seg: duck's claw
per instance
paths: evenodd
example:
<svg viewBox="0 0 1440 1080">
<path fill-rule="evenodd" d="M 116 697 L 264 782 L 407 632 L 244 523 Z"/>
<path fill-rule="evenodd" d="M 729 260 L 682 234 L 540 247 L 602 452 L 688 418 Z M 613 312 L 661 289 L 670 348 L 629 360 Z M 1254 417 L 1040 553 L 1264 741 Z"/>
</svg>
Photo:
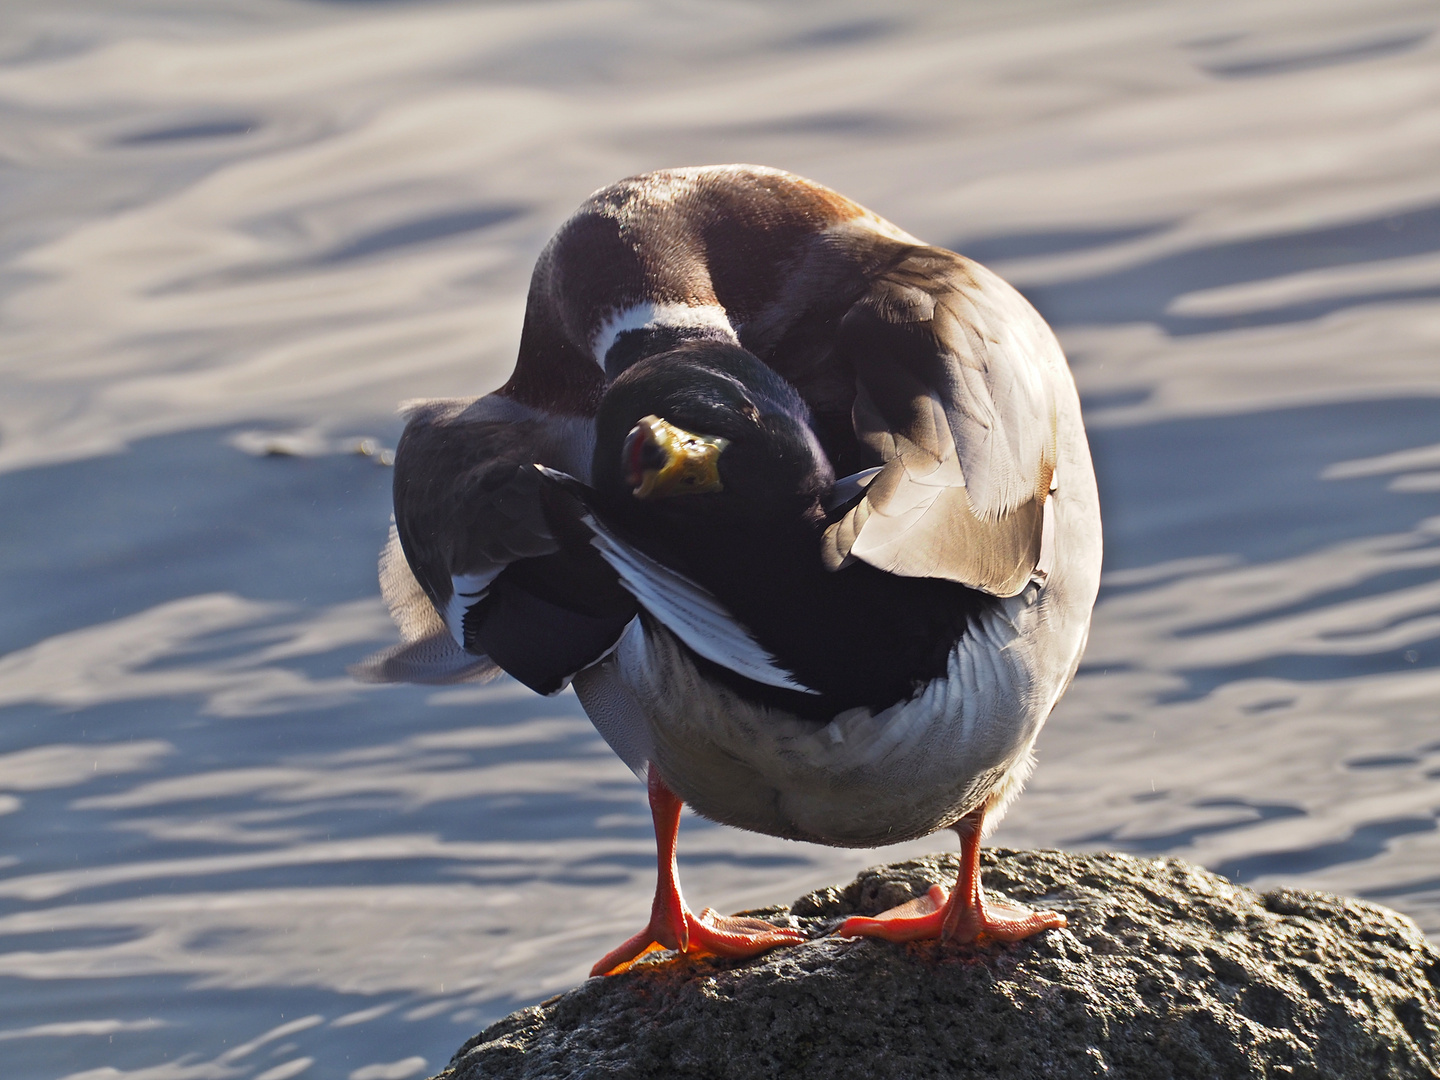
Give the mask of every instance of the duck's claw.
<svg viewBox="0 0 1440 1080">
<path fill-rule="evenodd" d="M 984 939 L 1008 942 L 1019 941 L 1049 929 L 1060 929 L 1067 926 L 1067 918 L 1061 913 L 1045 910 L 1034 910 L 1006 902 L 985 899 L 978 908 L 957 908 L 942 930 L 942 940 L 964 943 Z"/>
<path fill-rule="evenodd" d="M 648 927 L 607 954 L 591 968 L 590 974 L 592 977 L 617 974 L 625 970 L 641 957 L 651 952 L 662 951 L 665 947 L 654 941 L 652 931 Z"/>
<path fill-rule="evenodd" d="M 650 925 L 601 959 L 591 970 L 591 976 L 615 974 L 625 970 L 638 959 L 652 952 L 671 949 L 690 957 L 720 956 L 738 958 L 753 956 L 778 947 L 802 943 L 808 938 L 801 931 L 773 925 L 762 920 L 743 916 L 723 916 L 708 908 L 698 917 L 681 906 L 683 933 L 671 925 L 657 926 L 653 917 Z"/>
<path fill-rule="evenodd" d="M 800 944 L 808 939 L 801 930 L 777 926 L 760 919 L 743 916 L 723 916 L 708 908 L 697 918 L 690 915 L 690 952 L 695 952 L 697 947 L 705 953 L 729 957 L 749 957 L 781 946 Z"/>
<path fill-rule="evenodd" d="M 1062 928 L 1067 925 L 1065 915 L 1049 911 L 1036 911 L 1006 902 L 983 899 L 978 906 L 953 902 L 958 893 L 949 895 L 943 887 L 934 884 L 926 895 L 872 917 L 851 916 L 836 932 L 841 937 L 868 936 L 896 942 L 935 939 L 965 943 L 986 939 L 1010 942 L 1021 940 L 1044 930 Z"/>
<path fill-rule="evenodd" d="M 968 943 L 983 939 L 1015 942 L 1049 929 L 1063 928 L 1068 924 L 1065 916 L 1056 912 L 1030 909 L 1005 901 L 988 899 L 981 885 L 979 847 L 984 808 L 980 808 L 955 825 L 963 846 L 956 889 L 949 893 L 940 885 L 932 885 L 926 894 L 873 917 L 849 917 L 835 933 L 844 937 L 869 936 L 897 942 L 937 939 L 946 942 Z"/>
</svg>

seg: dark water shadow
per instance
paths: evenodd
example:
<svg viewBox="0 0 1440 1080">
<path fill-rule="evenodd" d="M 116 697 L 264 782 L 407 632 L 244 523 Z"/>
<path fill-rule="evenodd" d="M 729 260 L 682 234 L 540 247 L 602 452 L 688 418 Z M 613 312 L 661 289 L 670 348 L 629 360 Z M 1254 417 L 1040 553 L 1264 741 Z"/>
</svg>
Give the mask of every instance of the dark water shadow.
<svg viewBox="0 0 1440 1080">
<path fill-rule="evenodd" d="M 362 456 L 338 454 L 312 458 L 252 457 L 225 443 L 230 429 L 211 429 L 143 439 L 117 454 L 0 474 L 0 565 L 0 655 L 57 634 L 144 611 L 157 604 L 199 594 L 228 591 L 250 599 L 323 605 L 375 595 L 375 563 L 388 527 L 391 471 Z"/>
<path fill-rule="evenodd" d="M 644 799 L 628 777 L 612 794 L 515 797 L 470 791 L 417 804 L 402 791 L 388 790 L 383 779 L 351 796 L 293 799 L 284 784 L 227 795 L 196 787 L 193 799 L 170 796 L 155 806 L 116 811 L 90 801 L 130 791 L 137 784 L 226 770 L 262 769 L 282 758 L 321 772 L 348 767 L 327 760 L 369 746 L 383 749 L 374 767 L 444 781 L 447 771 L 609 754 L 573 698 L 501 697 L 480 706 L 430 706 L 430 688 L 398 687 L 366 691 L 349 683 L 344 671 L 367 647 L 351 644 L 269 663 L 336 688 L 314 698 L 277 699 L 262 713 L 231 718 L 204 715 L 205 693 L 177 692 L 59 707 L 32 701 L 0 708 L 0 754 L 48 744 L 147 742 L 171 747 L 136 774 L 84 776 L 82 785 L 24 792 L 24 810 L 4 817 L 8 850 L 23 854 L 22 865 L 0 872 L 5 877 L 144 859 L 186 859 L 235 850 L 227 843 L 157 840 L 115 824 L 152 815 L 226 816 L 257 808 L 279 815 L 276 826 L 336 839 L 401 831 L 460 841 L 482 835 L 521 842 L 598 834 L 596 818 Z M 237 629 L 193 633 L 183 653 L 141 666 L 141 673 L 159 674 L 197 664 L 217 670 L 295 632 L 293 622 L 325 606 L 376 597 L 375 563 L 389 517 L 391 471 L 357 455 L 252 458 L 228 445 L 224 428 L 139 440 L 127 453 L 0 474 L 0 563 L 0 639 L 6 652 L 196 595 L 223 593 L 281 605 Z M 471 749 L 425 750 L 403 743 L 407 736 L 493 727 L 524 729 L 532 720 L 574 717 L 576 730 Z"/>
<path fill-rule="evenodd" d="M 1405 533 L 1435 511 L 1434 494 L 1389 491 L 1390 476 L 1321 479 L 1327 465 L 1431 444 L 1440 428 L 1440 399 L 1412 398 L 1339 403 L 1134 425 L 1092 427 L 1090 437 L 1099 479 L 1105 529 L 1107 574 L 1189 559 L 1221 559 L 1243 565 L 1285 560 L 1368 537 Z M 1184 684 L 1156 699 L 1158 704 L 1198 700 L 1223 685 L 1242 679 L 1271 678 L 1302 682 L 1340 679 L 1440 665 L 1440 638 L 1431 637 L 1396 648 L 1319 654 L 1289 653 L 1262 655 L 1248 662 L 1174 670 Z M 1177 630 L 1179 638 L 1234 632 L 1345 603 L 1424 587 L 1440 579 L 1440 567 L 1419 566 L 1369 575 L 1362 580 L 1326 589 L 1323 582 L 1301 600 L 1279 602 L 1239 616 Z M 1146 589 L 1156 582 L 1114 585 L 1102 578 L 1101 598 Z M 1355 633 L 1374 633 L 1385 627 L 1367 624 Z"/>
<path fill-rule="evenodd" d="M 1343 224 L 1214 244 L 1165 255 L 1109 273 L 1074 281 L 1033 287 L 1026 292 L 1049 321 L 1061 324 L 1111 324 L 1145 321 L 1154 322 L 1171 334 L 1212 332 L 1230 325 L 1225 318 L 1201 319 L 1167 314 L 1166 308 L 1179 296 L 1198 291 L 1352 264 L 1425 255 L 1440 250 L 1440 205 L 1432 205 Z M 1236 316 L 1233 325 L 1244 325 L 1237 320 L 1260 318 L 1260 312 Z M 1296 309 L 1297 316 L 1305 317 L 1303 306 Z M 1355 294 L 1363 302 L 1365 293 Z"/>
<path fill-rule="evenodd" d="M 1345 839 L 1288 851 L 1269 852 L 1232 859 L 1211 867 L 1213 871 L 1232 880 L 1243 883 L 1263 875 L 1282 874 L 1300 875 L 1351 862 L 1363 862 L 1384 853 L 1392 840 L 1407 835 L 1435 831 L 1438 826 L 1435 818 L 1405 817 L 1374 822 L 1359 826 Z"/>
<path fill-rule="evenodd" d="M 814 50 L 872 43 L 894 35 L 902 29 L 904 24 L 901 20 L 893 18 L 869 17 L 838 22 L 781 39 L 771 46 L 772 51 L 779 53 Z"/>
<path fill-rule="evenodd" d="M 1415 668 L 1440 666 L 1440 637 L 1432 637 L 1426 640 L 1408 643 L 1404 648 L 1350 654 L 1322 653 L 1283 653 L 1264 656 L 1248 662 L 1215 666 L 1178 668 L 1171 672 L 1184 680 L 1183 687 L 1155 696 L 1156 704 L 1169 704 L 1203 699 L 1220 687 L 1233 682 L 1256 679 L 1272 679 L 1298 683 L 1341 681 L 1369 676 L 1404 672 Z"/>
<path fill-rule="evenodd" d="M 0 934 L 0 953 L 22 952 L 29 953 L 55 952 L 79 948 L 94 948 L 118 945 L 135 940 L 144 933 L 139 928 L 108 927 L 82 927 L 20 933 Z"/>
<path fill-rule="evenodd" d="M 1434 494 L 1387 491 L 1388 476 L 1321 479 L 1326 466 L 1431 444 L 1440 430 L 1440 399 L 1420 397 L 1334 403 L 1220 416 L 1168 419 L 1154 423 L 1092 427 L 1090 433 L 1106 529 L 1105 570 L 1113 572 L 1175 560 L 1228 555 L 1253 563 L 1289 558 L 1351 540 L 1406 531 L 1436 511 Z M 1361 596 L 1395 586 L 1388 578 L 1376 578 L 1366 585 L 1347 586 L 1344 596 Z M 1412 584 L 1424 581 L 1424 571 L 1416 571 Z"/>
<path fill-rule="evenodd" d="M 1066 839 L 1067 844 L 1104 845 L 1108 848 L 1149 855 L 1160 854 L 1193 844 L 1199 837 L 1244 829 L 1264 822 L 1305 816 L 1305 811 L 1298 806 L 1284 803 L 1256 803 L 1240 799 L 1208 799 L 1195 802 L 1194 807 L 1207 809 L 1232 808 L 1244 812 L 1241 816 L 1227 821 L 1194 826 L 1165 833 L 1120 836 L 1118 828 Z"/>
<path fill-rule="evenodd" d="M 719 125 L 705 128 L 706 134 L 721 138 L 760 137 L 812 135 L 874 138 L 908 134 L 915 130 L 915 122 L 907 118 L 880 112 L 855 110 L 814 113 L 771 120 Z"/>
<path fill-rule="evenodd" d="M 1425 586 L 1440 577 L 1440 571 L 1433 567 L 1417 567 L 1374 574 L 1347 586 L 1315 592 L 1297 602 L 1276 605 L 1261 612 L 1181 628 L 1174 631 L 1174 636 L 1183 639 L 1246 629 L 1277 619 L 1294 616 L 1377 595 Z M 1413 613 L 1407 613 L 1388 623 L 1376 623 L 1342 634 L 1337 632 L 1324 636 L 1330 640 L 1336 640 L 1359 633 L 1366 634 L 1381 631 L 1413 617 Z"/>
<path fill-rule="evenodd" d="M 172 279 L 149 290 L 149 295 L 162 296 L 225 287 L 342 265 L 477 234 L 523 217 L 530 208 L 519 204 L 497 204 L 457 208 L 419 216 L 354 236 L 316 254 L 303 257 L 241 264 L 221 270 Z"/>
<path fill-rule="evenodd" d="M 1179 297 L 1204 290 L 1272 279 L 1307 271 L 1419 256 L 1440 251 L 1440 205 L 1430 205 L 1334 225 L 1198 246 L 1148 259 L 1113 271 L 1070 280 L 1026 285 L 1024 293 L 1051 324 L 1058 327 L 1149 322 L 1175 337 L 1247 327 L 1307 321 L 1357 305 L 1434 299 L 1440 291 L 1432 287 L 1393 290 L 1359 289 L 1322 299 L 1216 316 L 1191 316 L 1169 313 L 1168 308 Z M 954 242 L 955 249 L 983 263 L 1097 249 L 1163 232 L 1171 223 L 1151 223 L 1127 228 L 1004 234 Z"/>
<path fill-rule="evenodd" d="M 1440 298 L 1440 287 L 1416 287 L 1418 288 L 1367 291 L 1362 289 L 1349 293 L 1304 302 L 1223 315 L 1209 316 L 1164 315 L 1161 324 L 1173 337 L 1309 321 L 1319 319 L 1336 312 L 1356 307 L 1384 304 L 1412 303 Z"/>
<path fill-rule="evenodd" d="M 1346 767 L 1355 770 L 1365 770 L 1407 767 L 1420 764 L 1421 758 L 1412 755 L 1392 754 L 1370 755 L 1346 759 L 1343 763 Z"/>
<path fill-rule="evenodd" d="M 0 1000 L 5 1000 L 9 1030 L 42 1027 L 63 1016 L 113 1020 L 130 1027 L 50 1037 L 9 1038 L 2 1043 L 6 1077 L 45 1080 L 68 1074 L 85 1061 L 101 1061 L 117 1075 L 154 1070 L 161 1054 L 176 1067 L 160 1066 L 170 1076 L 252 1077 L 307 1055 L 317 1060 L 303 1075 L 314 1080 L 345 1080 L 354 1071 L 367 1065 L 392 1062 L 423 1046 L 428 1060 L 424 1075 L 439 1071 L 466 1035 L 530 1001 L 501 996 L 476 1007 L 477 1017 L 462 1027 L 450 1018 L 466 1005 L 463 995 L 451 995 L 451 1005 L 432 1015 L 403 1019 L 408 1011 L 438 999 L 428 995 L 400 993 L 370 995 L 301 987 L 222 988 L 204 985 L 202 977 L 162 976 L 36 980 L 0 976 Z M 206 1066 L 215 1057 L 287 1024 L 290 1030 L 227 1061 Z M 184 1002 L 184 1019 L 159 1020 L 152 1010 L 155 1000 Z M 389 1006 L 387 1014 L 374 1020 L 333 1025 L 345 1016 Z M 174 1064 L 192 1054 L 189 1064 Z"/>
<path fill-rule="evenodd" d="M 1360 894 L 1364 898 L 1392 902 L 1396 899 L 1418 894 L 1440 891 L 1440 876 L 1413 880 L 1382 888 L 1368 890 Z"/>
<path fill-rule="evenodd" d="M 1427 29 L 1371 37 L 1318 49 L 1280 53 L 1240 60 L 1202 63 L 1201 68 L 1210 74 L 1223 78 L 1249 78 L 1293 73 L 1399 55 L 1418 48 L 1430 39 L 1434 31 Z"/>
<path fill-rule="evenodd" d="M 1016 233 L 956 239 L 945 246 L 983 264 L 1008 260 L 1066 254 L 1106 247 L 1155 235 L 1174 226 L 1174 221 L 1160 221 L 1141 225 L 1096 229 L 1071 229 L 1024 233 Z"/>
<path fill-rule="evenodd" d="M 114 146 L 141 146 L 175 142 L 227 138 L 248 134 L 260 126 L 262 122 L 253 118 L 236 118 L 202 121 L 133 133 L 116 139 Z"/>
<path fill-rule="evenodd" d="M 507 204 L 467 208 L 419 217 L 355 237 L 313 260 L 314 265 L 331 265 L 477 232 L 512 220 L 525 214 L 528 207 Z"/>
</svg>

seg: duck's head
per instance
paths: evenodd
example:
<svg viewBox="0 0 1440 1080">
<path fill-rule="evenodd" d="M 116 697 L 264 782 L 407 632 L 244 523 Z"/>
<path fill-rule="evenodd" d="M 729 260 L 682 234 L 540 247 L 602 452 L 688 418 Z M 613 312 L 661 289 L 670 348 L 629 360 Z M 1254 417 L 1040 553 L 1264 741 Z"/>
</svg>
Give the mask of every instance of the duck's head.
<svg viewBox="0 0 1440 1080">
<path fill-rule="evenodd" d="M 822 498 L 833 483 L 834 473 L 810 426 L 810 412 L 794 388 L 752 354 L 734 345 L 700 340 L 647 358 L 629 367 L 608 389 L 599 410 L 593 476 L 596 489 L 612 504 L 652 507 L 656 513 L 704 516 L 738 513 L 748 517 L 819 515 Z"/>
</svg>

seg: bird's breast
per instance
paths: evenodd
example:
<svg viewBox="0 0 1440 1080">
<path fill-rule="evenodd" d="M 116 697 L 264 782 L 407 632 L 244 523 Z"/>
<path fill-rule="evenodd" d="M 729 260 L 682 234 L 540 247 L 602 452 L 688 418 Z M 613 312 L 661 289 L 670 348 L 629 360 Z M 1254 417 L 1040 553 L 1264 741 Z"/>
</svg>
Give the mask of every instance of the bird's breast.
<svg viewBox="0 0 1440 1080">
<path fill-rule="evenodd" d="M 985 618 L 952 649 L 945 673 L 924 684 L 915 694 L 877 710 L 854 706 L 824 720 L 806 719 L 712 677 L 681 642 L 654 621 L 636 621 L 608 661 L 642 713 L 654 759 L 667 783 L 702 816 L 751 831 L 838 846 L 876 846 L 920 837 L 950 824 L 984 801 L 1013 770 L 1024 767 L 1044 714 L 1039 711 L 1014 614 L 1024 616 L 1024 598 L 1007 603 L 1015 611 Z"/>
</svg>

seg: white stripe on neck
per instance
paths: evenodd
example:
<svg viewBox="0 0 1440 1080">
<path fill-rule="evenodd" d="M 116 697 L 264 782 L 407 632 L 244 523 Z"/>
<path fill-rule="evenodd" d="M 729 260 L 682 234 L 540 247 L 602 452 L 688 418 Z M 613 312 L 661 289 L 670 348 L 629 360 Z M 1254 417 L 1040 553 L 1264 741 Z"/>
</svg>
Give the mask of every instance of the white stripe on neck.
<svg viewBox="0 0 1440 1080">
<path fill-rule="evenodd" d="M 695 305 L 660 303 L 646 301 L 618 311 L 603 322 L 592 339 L 592 353 L 597 363 L 603 368 L 609 351 L 620 335 L 628 331 L 657 329 L 667 327 L 719 330 L 724 337 L 738 344 L 738 339 L 723 307 L 716 305 Z"/>
</svg>

